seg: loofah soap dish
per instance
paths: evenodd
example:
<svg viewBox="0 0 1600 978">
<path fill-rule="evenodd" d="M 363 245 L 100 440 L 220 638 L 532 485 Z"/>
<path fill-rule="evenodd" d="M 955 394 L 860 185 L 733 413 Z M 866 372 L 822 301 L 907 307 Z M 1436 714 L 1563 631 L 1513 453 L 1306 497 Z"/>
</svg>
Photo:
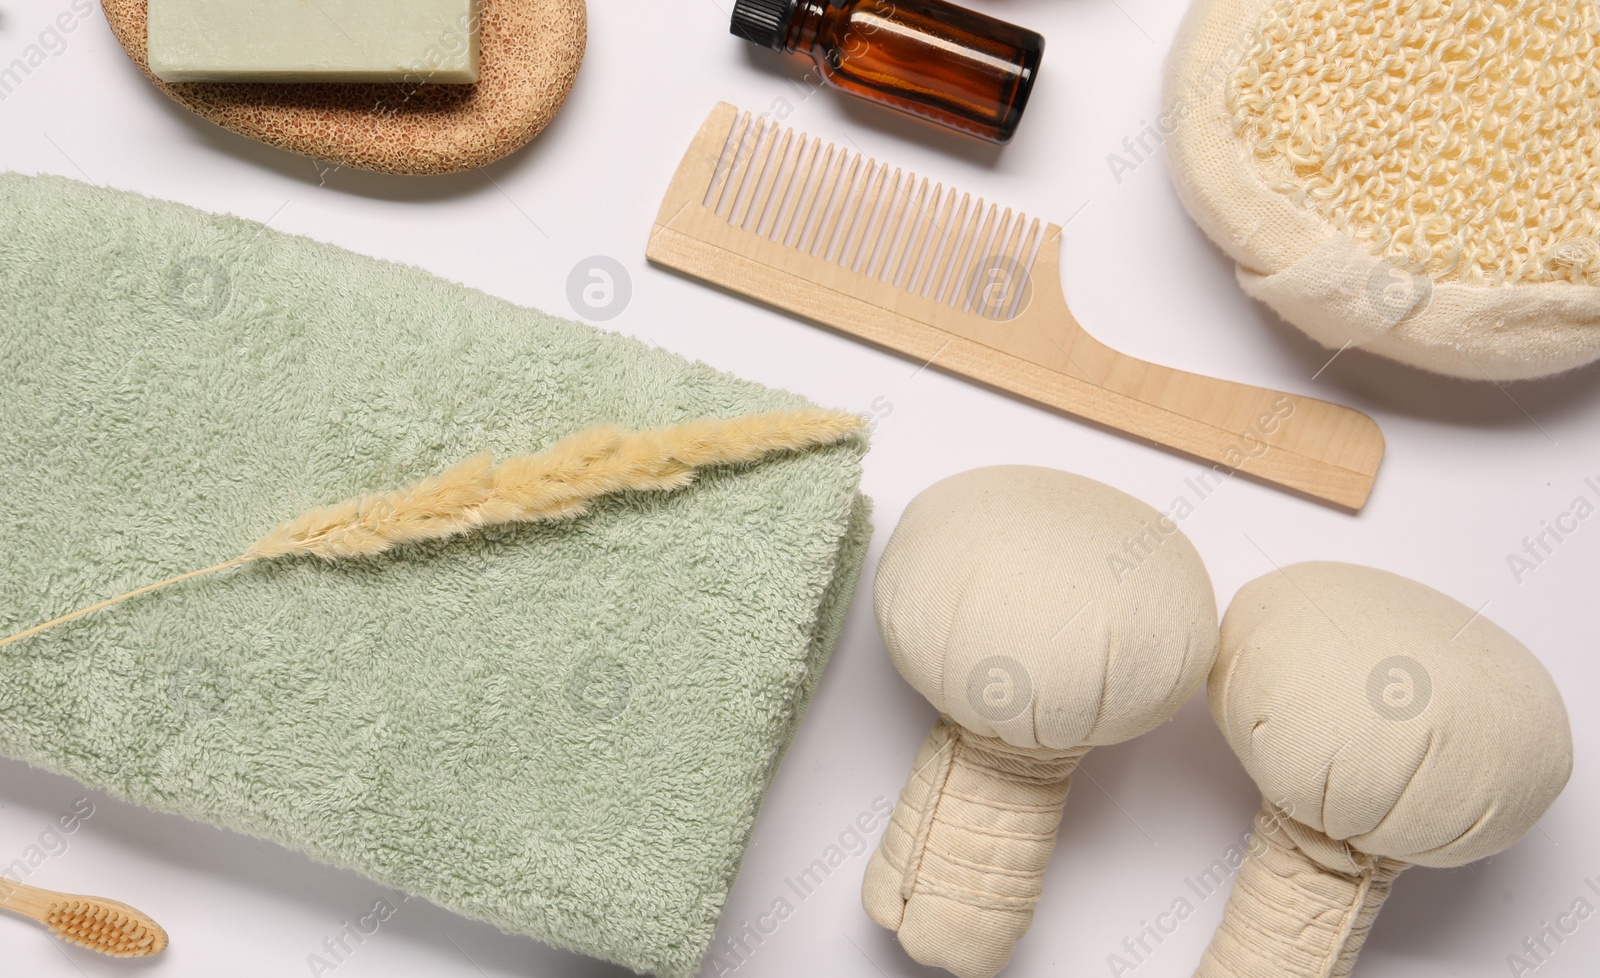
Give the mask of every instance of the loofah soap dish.
<svg viewBox="0 0 1600 978">
<path fill-rule="evenodd" d="M 584 54 L 587 25 L 585 0 L 483 0 L 481 18 L 481 79 L 471 86 L 398 83 L 285 84 L 165 83 L 151 75 L 146 58 L 147 0 L 102 0 L 106 20 L 135 65 L 166 95 L 208 120 L 240 134 L 292 152 L 340 166 L 400 174 L 441 174 L 478 168 L 510 154 L 542 132 L 568 97 Z"/>
<path fill-rule="evenodd" d="M 1555 373 L 1600 359 L 1600 156 L 1600 8 L 1581 0 L 1199 0 L 1189 12 L 1167 65 L 1164 127 L 1176 188 L 1196 221 L 1236 262 L 1243 288 L 1328 348 L 1357 347 L 1424 369 L 1471 379 L 1524 379 Z"/>
</svg>

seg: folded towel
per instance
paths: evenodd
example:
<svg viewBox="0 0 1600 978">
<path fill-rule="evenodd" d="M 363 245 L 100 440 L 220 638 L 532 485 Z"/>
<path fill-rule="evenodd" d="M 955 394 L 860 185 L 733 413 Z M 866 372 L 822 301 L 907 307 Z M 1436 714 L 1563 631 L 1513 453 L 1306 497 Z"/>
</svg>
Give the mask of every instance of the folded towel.
<svg viewBox="0 0 1600 978">
<path fill-rule="evenodd" d="M 770 779 L 812 692 L 854 588 L 868 535 L 859 439 L 705 472 L 686 490 L 606 496 L 583 518 L 554 524 L 501 526 L 371 559 L 266 561 L 165 588 L 0 649 L 0 751 L 143 805 L 265 837 L 508 930 L 669 978 L 692 975 L 708 946 Z M 55 178 L 0 176 L 0 390 L 5 391 L 0 463 L 9 514 L 0 522 L 0 636 L 239 552 L 272 526 L 316 506 L 406 484 L 480 451 L 528 454 L 600 421 L 637 428 L 803 406 L 805 402 L 591 327 L 546 316 L 428 276 L 230 218 Z"/>
</svg>

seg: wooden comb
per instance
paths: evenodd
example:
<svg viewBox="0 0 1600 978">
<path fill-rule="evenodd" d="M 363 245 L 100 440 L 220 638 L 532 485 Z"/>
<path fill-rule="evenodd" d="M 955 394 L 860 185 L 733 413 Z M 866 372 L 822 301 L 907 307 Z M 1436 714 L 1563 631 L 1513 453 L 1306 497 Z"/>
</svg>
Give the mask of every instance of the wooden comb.
<svg viewBox="0 0 1600 978">
<path fill-rule="evenodd" d="M 1067 306 L 1058 275 L 1061 229 L 851 152 L 720 103 L 702 125 L 675 175 L 650 235 L 648 259 L 943 369 L 1215 464 L 1223 475 L 1236 471 L 1355 510 L 1365 504 L 1383 455 L 1384 441 L 1375 421 L 1360 412 L 1327 402 L 1178 371 L 1118 353 L 1084 332 Z"/>
</svg>

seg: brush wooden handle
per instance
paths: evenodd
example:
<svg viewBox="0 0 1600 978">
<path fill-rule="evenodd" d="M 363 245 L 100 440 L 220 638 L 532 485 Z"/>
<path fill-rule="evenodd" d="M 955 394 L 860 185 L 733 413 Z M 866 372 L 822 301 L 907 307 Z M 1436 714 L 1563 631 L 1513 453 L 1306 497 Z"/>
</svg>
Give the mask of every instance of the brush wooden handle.
<svg viewBox="0 0 1600 978">
<path fill-rule="evenodd" d="M 0 908 L 44 924 L 50 909 L 63 895 L 12 881 L 8 879 L 0 879 Z"/>
</svg>

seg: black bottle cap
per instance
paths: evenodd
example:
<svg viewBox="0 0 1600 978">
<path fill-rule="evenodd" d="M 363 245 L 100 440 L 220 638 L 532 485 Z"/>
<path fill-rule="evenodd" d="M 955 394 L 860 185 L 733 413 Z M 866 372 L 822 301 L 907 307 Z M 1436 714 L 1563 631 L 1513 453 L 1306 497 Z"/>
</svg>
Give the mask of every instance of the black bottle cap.
<svg viewBox="0 0 1600 978">
<path fill-rule="evenodd" d="M 799 0 L 736 0 L 731 18 L 730 33 L 756 44 L 782 51 L 791 18 Z"/>
</svg>

